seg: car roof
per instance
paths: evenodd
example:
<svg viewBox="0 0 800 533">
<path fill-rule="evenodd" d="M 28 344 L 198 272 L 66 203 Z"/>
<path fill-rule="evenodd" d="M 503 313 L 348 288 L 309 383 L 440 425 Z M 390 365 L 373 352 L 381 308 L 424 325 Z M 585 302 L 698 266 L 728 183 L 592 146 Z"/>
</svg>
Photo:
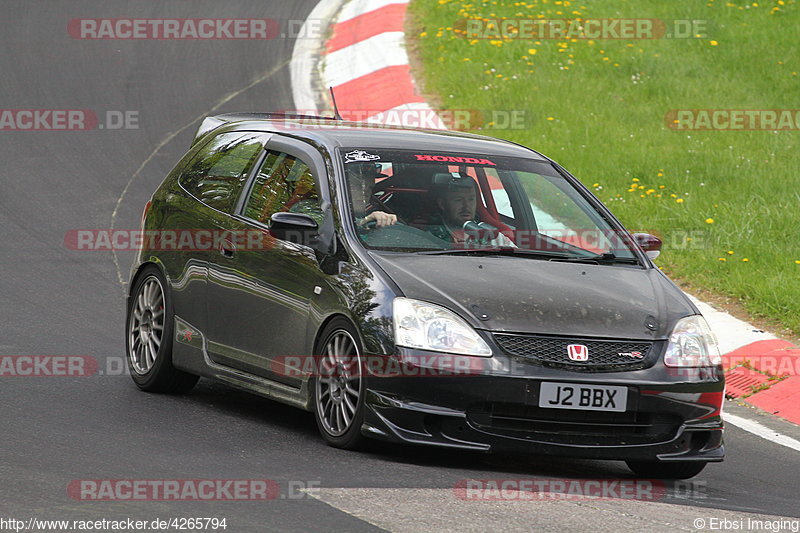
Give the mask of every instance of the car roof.
<svg viewBox="0 0 800 533">
<path fill-rule="evenodd" d="M 459 131 L 413 128 L 321 118 L 310 118 L 250 113 L 235 113 L 208 117 L 198 131 L 197 138 L 225 124 L 227 131 L 261 131 L 278 133 L 326 146 L 330 149 L 338 147 L 381 149 L 410 149 L 433 152 L 448 152 L 462 154 L 483 154 L 501 156 L 523 157 L 546 161 L 546 157 L 531 149 L 509 141 Z"/>
</svg>

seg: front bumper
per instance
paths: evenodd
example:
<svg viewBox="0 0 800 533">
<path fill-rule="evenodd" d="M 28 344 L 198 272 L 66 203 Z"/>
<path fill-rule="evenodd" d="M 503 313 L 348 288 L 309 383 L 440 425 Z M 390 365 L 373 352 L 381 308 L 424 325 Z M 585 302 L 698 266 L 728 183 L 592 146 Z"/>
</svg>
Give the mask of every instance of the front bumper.
<svg viewBox="0 0 800 533">
<path fill-rule="evenodd" d="M 405 371 L 391 376 L 368 376 L 363 434 L 369 437 L 391 441 L 479 451 L 521 451 L 569 457 L 622 460 L 722 461 L 724 456 L 720 407 L 725 383 L 720 369 L 700 369 L 680 376 L 659 364 L 649 368 L 630 372 L 584 373 L 543 367 L 531 364 L 511 364 L 501 356 L 484 360 L 482 370 L 450 375 L 428 371 L 418 365 L 420 352 L 403 351 L 397 356 Z M 625 386 L 628 390 L 627 410 L 620 413 L 542 408 L 538 406 L 539 385 L 543 381 Z M 466 364 L 475 368 L 474 358 Z"/>
</svg>

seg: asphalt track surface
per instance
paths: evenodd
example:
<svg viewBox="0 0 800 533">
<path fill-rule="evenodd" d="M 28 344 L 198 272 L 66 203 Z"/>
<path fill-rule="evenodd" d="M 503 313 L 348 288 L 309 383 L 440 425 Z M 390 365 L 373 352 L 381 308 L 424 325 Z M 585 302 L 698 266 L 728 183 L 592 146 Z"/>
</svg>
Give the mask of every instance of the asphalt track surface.
<svg viewBox="0 0 800 533">
<path fill-rule="evenodd" d="M 98 359 L 102 373 L 88 377 L 0 377 L 0 518 L 94 519 L 196 517 L 227 517 L 228 531 L 373 531 L 387 529 L 424 531 L 435 518 L 449 515 L 447 495 L 457 481 L 467 478 L 570 478 L 631 479 L 624 463 L 550 459 L 533 456 L 493 456 L 384 445 L 360 454 L 327 447 L 320 439 L 311 414 L 202 380 L 189 396 L 175 397 L 140 393 L 127 376 L 108 375 L 124 358 L 124 291 L 118 272 L 126 279 L 133 255 L 119 254 L 119 270 L 111 253 L 72 251 L 63 245 L 69 229 L 104 228 L 114 228 L 137 229 L 144 202 L 187 148 L 202 115 L 216 112 L 293 108 L 288 66 L 294 42 L 287 38 L 264 41 L 170 41 L 76 40 L 67 35 L 66 22 L 74 18 L 161 17 L 305 19 L 315 1 L 191 1 L 175 2 L 4 2 L 0 30 L 0 92 L 3 109 L 79 109 L 136 111 L 140 117 L 137 129 L 60 132 L 0 132 L 2 255 L 0 261 L 0 355 L 87 355 Z M 723 464 L 711 465 L 695 479 L 695 491 L 689 498 L 672 489 L 662 503 L 681 505 L 668 512 L 657 504 L 622 503 L 619 511 L 664 526 L 658 517 L 689 505 L 716 510 L 684 512 L 674 526 L 692 530 L 691 516 L 713 516 L 717 509 L 800 518 L 797 494 L 800 453 L 729 426 L 726 436 L 728 459 Z M 172 502 L 136 501 L 90 502 L 71 499 L 66 490 L 71 481 L 85 479 L 275 479 L 283 496 L 270 501 Z M 545 522 L 527 522 L 531 529 L 590 526 L 609 520 L 609 512 L 581 505 L 549 514 L 529 501 L 525 511 Z M 471 524 L 474 530 L 512 530 L 518 527 L 500 503 L 483 503 Z M 289 484 L 321 487 L 324 497 L 313 498 L 288 488 Z M 796 427 L 761 417 L 761 421 L 797 439 Z M 341 502 L 341 494 L 357 495 L 362 510 Z M 755 416 L 734 406 L 725 406 L 744 416 Z"/>
</svg>

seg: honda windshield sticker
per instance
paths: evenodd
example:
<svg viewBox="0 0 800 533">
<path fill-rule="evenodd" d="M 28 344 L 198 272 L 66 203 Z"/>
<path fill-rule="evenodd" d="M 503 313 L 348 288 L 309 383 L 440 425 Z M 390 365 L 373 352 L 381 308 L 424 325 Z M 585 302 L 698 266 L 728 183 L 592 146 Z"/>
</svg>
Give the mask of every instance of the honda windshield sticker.
<svg viewBox="0 0 800 533">
<path fill-rule="evenodd" d="M 422 154 L 415 154 L 416 160 L 421 161 L 449 162 L 452 163 L 466 163 L 480 165 L 489 165 L 496 166 L 496 164 L 490 160 L 482 158 L 478 158 L 455 156 L 434 155 Z"/>
<path fill-rule="evenodd" d="M 356 162 L 366 162 L 370 161 L 379 160 L 381 156 L 377 155 L 371 154 L 363 150 L 353 150 L 346 153 L 345 156 L 345 163 Z"/>
</svg>

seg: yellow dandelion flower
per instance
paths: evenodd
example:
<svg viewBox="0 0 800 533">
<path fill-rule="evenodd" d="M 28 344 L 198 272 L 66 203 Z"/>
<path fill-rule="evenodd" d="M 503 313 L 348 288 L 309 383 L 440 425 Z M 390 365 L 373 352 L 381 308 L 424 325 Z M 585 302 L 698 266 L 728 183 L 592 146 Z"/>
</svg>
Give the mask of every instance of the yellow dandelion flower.
<svg viewBox="0 0 800 533">
<path fill-rule="evenodd" d="M 727 260 L 727 259 L 723 257 L 720 257 L 717 259 L 721 262 L 726 262 Z"/>
<path fill-rule="evenodd" d="M 712 46 L 717 46 L 719 43 L 715 40 L 711 40 L 709 44 Z"/>
<path fill-rule="evenodd" d="M 538 50 L 534 48 L 530 48 L 532 49 L 528 49 L 528 53 L 531 55 L 536 55 L 536 54 Z"/>
<path fill-rule="evenodd" d="M 708 224 L 713 224 L 715 222 L 713 218 L 708 218 L 704 221 Z"/>
<path fill-rule="evenodd" d="M 677 198 L 676 201 L 676 203 L 684 203 L 684 199 L 682 198 Z"/>
<path fill-rule="evenodd" d="M 727 252 L 728 255 L 733 255 L 734 253 L 734 251 L 730 250 L 728 251 Z"/>
<path fill-rule="evenodd" d="M 742 262 L 749 262 L 749 259 L 745 257 L 746 258 L 742 258 Z"/>
</svg>

